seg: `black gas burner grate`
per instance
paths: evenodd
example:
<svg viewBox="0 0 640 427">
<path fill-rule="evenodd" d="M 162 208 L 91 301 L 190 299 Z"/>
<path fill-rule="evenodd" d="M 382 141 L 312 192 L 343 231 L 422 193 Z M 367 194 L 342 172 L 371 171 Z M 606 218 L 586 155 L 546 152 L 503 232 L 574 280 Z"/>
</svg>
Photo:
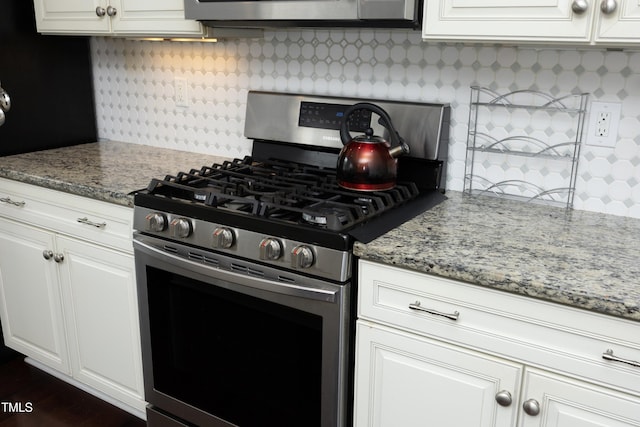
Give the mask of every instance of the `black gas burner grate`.
<svg viewBox="0 0 640 427">
<path fill-rule="evenodd" d="M 146 190 L 148 194 L 172 200 L 184 201 L 200 205 L 204 208 L 221 209 L 240 214 L 261 217 L 269 220 L 299 224 L 339 231 L 380 215 L 385 211 L 416 197 L 419 191 L 413 183 L 401 183 L 391 190 L 366 193 L 343 189 L 336 184 L 335 169 L 275 160 L 256 163 L 249 155 L 243 159 L 237 159 L 168 176 L 161 180 L 153 179 Z"/>
</svg>

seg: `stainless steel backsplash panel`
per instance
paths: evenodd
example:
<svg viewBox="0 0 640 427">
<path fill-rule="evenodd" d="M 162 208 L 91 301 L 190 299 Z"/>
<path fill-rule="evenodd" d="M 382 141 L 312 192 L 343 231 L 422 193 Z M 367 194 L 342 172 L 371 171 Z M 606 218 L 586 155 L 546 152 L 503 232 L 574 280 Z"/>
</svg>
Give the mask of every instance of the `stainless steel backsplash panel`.
<svg viewBox="0 0 640 427">
<path fill-rule="evenodd" d="M 337 97 L 252 91 L 248 95 L 245 134 L 246 138 L 296 144 L 309 145 L 340 149 L 342 145 L 338 130 L 298 126 L 300 107 L 302 102 L 350 105 L 360 102 L 370 102 L 379 106 L 389 114 L 396 129 L 409 145 L 411 150 L 410 157 L 446 161 L 448 153 L 449 125 L 450 109 L 449 104 L 437 104 L 357 98 Z M 385 128 L 378 124 L 376 119 L 371 121 L 375 134 L 389 139 Z"/>
</svg>

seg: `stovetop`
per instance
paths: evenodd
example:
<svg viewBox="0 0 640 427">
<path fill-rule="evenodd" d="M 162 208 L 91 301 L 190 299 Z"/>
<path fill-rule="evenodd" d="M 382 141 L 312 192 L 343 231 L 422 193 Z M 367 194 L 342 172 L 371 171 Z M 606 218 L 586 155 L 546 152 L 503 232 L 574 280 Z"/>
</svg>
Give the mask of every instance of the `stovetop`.
<svg viewBox="0 0 640 427">
<path fill-rule="evenodd" d="M 207 207 L 220 209 L 241 215 L 254 216 L 269 220 L 339 232 L 347 230 L 417 196 L 419 191 L 414 183 L 401 183 L 391 190 L 374 192 L 359 192 L 342 189 L 336 184 L 335 169 L 325 168 L 286 161 L 254 162 L 250 156 L 180 173 L 174 176 L 166 176 L 164 180 L 153 179 L 147 189 L 148 194 L 174 200 L 187 201 Z"/>
<path fill-rule="evenodd" d="M 236 159 L 167 176 L 163 179 L 152 179 L 147 188 L 136 193 L 135 200 L 136 206 L 222 224 L 339 249 L 350 249 L 352 237 L 350 232 L 364 226 L 376 219 L 380 220 L 398 207 L 425 196 L 413 182 L 399 182 L 393 190 L 366 192 L 343 189 L 337 185 L 335 169 L 286 161 L 275 160 L 256 162 L 249 155 L 242 159 Z M 378 223 L 375 230 L 381 230 L 385 227 Z"/>
</svg>

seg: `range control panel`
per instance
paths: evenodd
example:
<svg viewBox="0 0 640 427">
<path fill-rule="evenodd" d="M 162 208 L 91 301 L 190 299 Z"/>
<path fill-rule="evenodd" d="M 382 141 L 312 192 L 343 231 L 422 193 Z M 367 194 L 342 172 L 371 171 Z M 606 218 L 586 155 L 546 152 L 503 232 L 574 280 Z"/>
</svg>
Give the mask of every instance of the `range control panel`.
<svg viewBox="0 0 640 427">
<path fill-rule="evenodd" d="M 299 126 L 323 129 L 328 129 L 339 130 L 344 117 L 344 113 L 349 105 L 310 102 L 303 101 L 300 105 L 299 119 L 298 124 Z M 349 130 L 356 132 L 363 132 L 371 127 L 371 120 L 372 112 L 368 110 L 357 110 L 352 113 L 349 122 Z"/>
</svg>

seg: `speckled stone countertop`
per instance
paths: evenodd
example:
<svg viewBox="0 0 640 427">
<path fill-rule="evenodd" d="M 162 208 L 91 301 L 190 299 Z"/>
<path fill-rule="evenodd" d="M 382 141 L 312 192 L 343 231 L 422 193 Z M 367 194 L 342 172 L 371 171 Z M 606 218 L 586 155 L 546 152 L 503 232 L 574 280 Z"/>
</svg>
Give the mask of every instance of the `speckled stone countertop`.
<svg viewBox="0 0 640 427">
<path fill-rule="evenodd" d="M 229 159 L 221 157 L 114 141 L 106 141 L 3 157 L 0 157 L 0 177 L 6 178 L 104 201 L 132 207 L 134 197 L 129 193 L 146 187 L 152 178 L 164 178 L 165 175 L 222 162 Z"/>
<path fill-rule="evenodd" d="M 640 321 L 640 220 L 529 204 L 491 197 L 467 196 L 457 192 L 447 192 L 447 201 L 367 244 L 355 243 L 354 253 L 363 258 L 481 285 Z M 6 178 L 126 206 L 133 206 L 132 192 L 147 186 L 151 178 L 161 178 L 185 169 L 223 162 L 227 158 L 112 141 L 107 141 L 5 157 L 0 157 L 0 177 Z"/>
<path fill-rule="evenodd" d="M 356 243 L 353 252 L 361 258 L 415 270 L 612 315 L 640 321 L 640 220 L 609 215 L 531 204 L 487 196 L 470 196 L 457 192 L 448 192 L 446 201 L 368 244 Z"/>
</svg>

